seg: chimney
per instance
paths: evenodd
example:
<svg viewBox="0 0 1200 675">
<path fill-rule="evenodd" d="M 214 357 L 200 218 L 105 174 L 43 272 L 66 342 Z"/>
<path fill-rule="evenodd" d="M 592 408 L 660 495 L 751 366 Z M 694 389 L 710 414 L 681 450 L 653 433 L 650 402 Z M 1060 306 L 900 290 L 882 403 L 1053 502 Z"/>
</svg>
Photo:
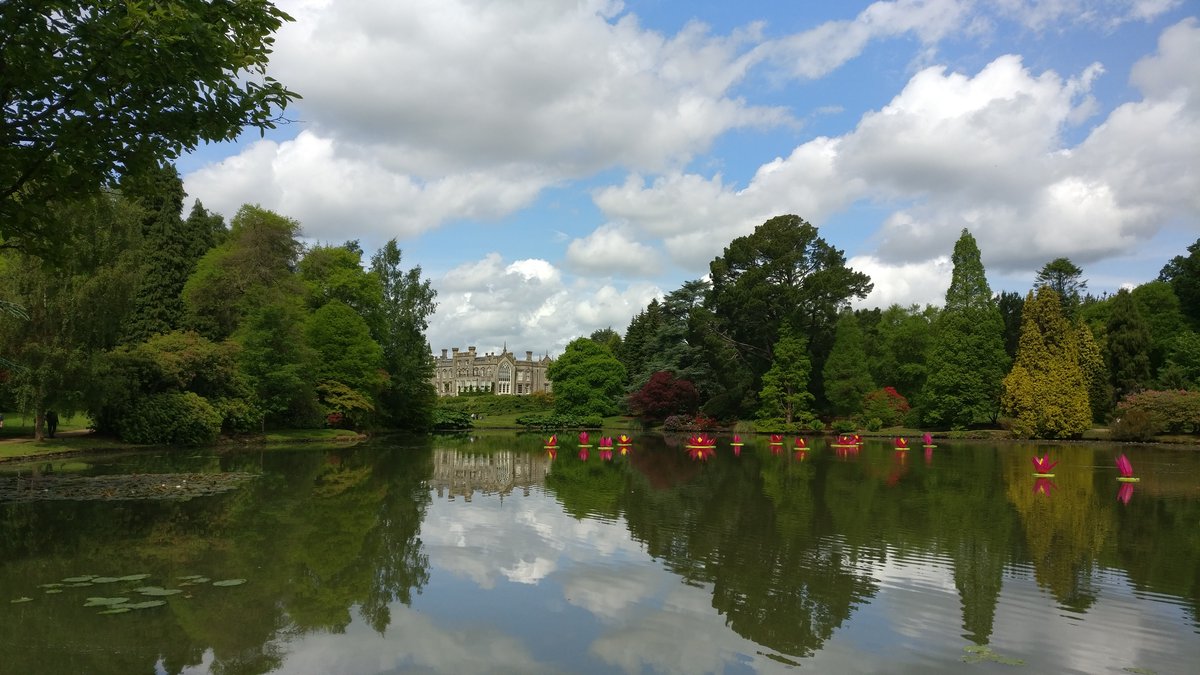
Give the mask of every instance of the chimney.
<svg viewBox="0 0 1200 675">
<path fill-rule="evenodd" d="M 532 357 L 533 353 L 531 350 L 527 350 L 526 353 L 526 361 L 532 361 Z"/>
<path fill-rule="evenodd" d="M 453 355 L 455 355 L 459 352 L 459 348 L 457 347 L 452 348 Z"/>
<path fill-rule="evenodd" d="M 441 351 L 441 358 L 446 360 L 447 356 L 447 349 L 443 348 Z"/>
</svg>

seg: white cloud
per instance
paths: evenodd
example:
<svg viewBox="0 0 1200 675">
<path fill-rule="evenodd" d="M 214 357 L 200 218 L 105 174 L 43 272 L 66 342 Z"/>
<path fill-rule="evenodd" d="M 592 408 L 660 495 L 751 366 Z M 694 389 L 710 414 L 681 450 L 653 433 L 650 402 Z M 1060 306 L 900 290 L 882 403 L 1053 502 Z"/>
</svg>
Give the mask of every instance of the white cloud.
<svg viewBox="0 0 1200 675">
<path fill-rule="evenodd" d="M 721 178 L 671 172 L 653 180 L 631 175 L 624 184 L 596 191 L 594 201 L 606 215 L 647 239 L 659 236 L 677 264 L 699 270 L 733 237 L 743 235 L 772 215 L 795 212 L 818 225 L 856 200 L 870 198 L 876 207 L 891 210 L 872 240 L 879 248 L 867 258 L 878 274 L 910 289 L 908 278 L 949 251 L 962 228 L 967 227 L 979 241 L 986 263 L 1001 271 L 1033 269 L 1063 254 L 1083 264 L 1135 248 L 1173 218 L 1194 219 L 1200 212 L 1200 127 L 1198 110 L 1200 33 L 1197 21 L 1190 18 L 1164 31 L 1158 53 L 1135 65 L 1131 79 L 1145 98 L 1116 107 L 1076 148 L 1065 143 L 1065 131 L 1089 118 L 1096 108 L 1089 91 L 1104 69 L 1099 63 L 1065 79 L 1051 70 L 1035 75 L 1014 55 L 1001 56 L 972 76 L 933 66 L 917 73 L 887 105 L 863 115 L 856 128 L 841 137 L 819 137 L 802 144 L 788 156 L 764 164 L 745 188 L 725 184 Z M 910 295 L 879 283 L 872 297 L 881 302 Z"/>
<path fill-rule="evenodd" d="M 618 225 L 608 224 L 597 229 L 586 237 L 573 240 L 567 247 L 567 262 L 573 270 L 582 274 L 602 276 L 632 276 L 652 277 L 661 272 L 661 254 L 649 246 L 631 240 Z"/>
<path fill-rule="evenodd" d="M 872 292 L 864 299 L 854 303 L 856 307 L 888 307 L 894 304 L 903 306 L 932 304 L 938 306 L 944 304 L 945 291 L 949 287 L 953 266 L 947 256 L 941 256 L 925 261 L 911 263 L 891 264 L 870 256 L 855 256 L 846 261 L 848 266 L 869 276 L 874 284 Z"/>
<path fill-rule="evenodd" d="M 543 259 L 525 259 L 506 264 L 498 253 L 491 253 L 482 259 L 460 265 L 432 284 L 437 291 L 438 308 L 431 319 L 427 335 L 433 349 L 475 345 L 482 351 L 497 351 L 506 344 L 511 351 L 531 350 L 538 354 L 559 355 L 571 339 L 608 326 L 622 332 L 631 317 L 662 292 L 657 286 L 647 283 L 634 283 L 621 290 L 611 284 L 584 279 L 568 283 L 557 268 Z"/>
<path fill-rule="evenodd" d="M 1131 21 L 1149 21 L 1181 5 L 1183 0 L 1104 0 L 1100 2 L 1093 0 L 990 0 L 998 14 L 1020 23 L 1032 30 L 1041 31 L 1062 26 L 1065 20 L 1072 25 L 1088 24 L 1110 29 Z"/>
</svg>

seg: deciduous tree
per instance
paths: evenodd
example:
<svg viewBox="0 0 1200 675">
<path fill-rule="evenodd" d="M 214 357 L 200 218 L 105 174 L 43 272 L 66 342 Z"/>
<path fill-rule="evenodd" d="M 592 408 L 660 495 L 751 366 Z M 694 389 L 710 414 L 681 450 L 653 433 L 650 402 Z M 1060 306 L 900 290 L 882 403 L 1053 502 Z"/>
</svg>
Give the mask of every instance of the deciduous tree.
<svg viewBox="0 0 1200 675">
<path fill-rule="evenodd" d="M 171 160 L 202 142 L 234 140 L 247 125 L 263 129 L 275 127 L 281 109 L 298 96 L 265 75 L 274 32 L 291 17 L 266 0 L 227 2 L 131 2 L 112 0 L 11 0 L 0 4 L 0 51 L 4 56 L 0 75 L 0 103 L 5 115 L 0 140 L 0 246 L 52 254 L 63 239 L 55 224 L 52 205 L 115 186 L 120 176 L 145 166 Z"/>
<path fill-rule="evenodd" d="M 588 338 L 577 338 L 568 344 L 563 354 L 550 365 L 547 373 L 554 385 L 554 400 L 555 412 L 562 415 L 582 416 L 598 414 L 602 416 L 616 414 L 618 397 L 623 393 L 625 377 L 624 367 L 609 350 Z"/>
</svg>

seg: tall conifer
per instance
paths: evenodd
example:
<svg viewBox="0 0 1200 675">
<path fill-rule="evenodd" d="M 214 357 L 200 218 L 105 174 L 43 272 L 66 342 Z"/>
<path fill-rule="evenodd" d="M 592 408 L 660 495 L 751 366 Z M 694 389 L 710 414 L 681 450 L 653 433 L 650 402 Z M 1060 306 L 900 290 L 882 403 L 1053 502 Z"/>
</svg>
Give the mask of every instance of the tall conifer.
<svg viewBox="0 0 1200 675">
<path fill-rule="evenodd" d="M 965 427 L 975 423 L 995 420 L 999 407 L 1000 384 L 1009 363 L 1003 342 L 1003 321 L 987 282 L 978 246 L 972 235 L 965 228 L 954 248 L 952 280 L 946 294 L 946 306 L 934 323 L 928 374 L 919 402 L 923 418 L 928 424 L 943 427 Z"/>
<path fill-rule="evenodd" d="M 1003 409 L 1012 419 L 1012 432 L 1019 437 L 1058 438 L 1078 437 L 1089 427 L 1092 415 L 1089 404 L 1087 380 L 1080 366 L 1078 332 L 1064 317 L 1059 295 L 1048 286 L 1040 286 L 1036 295 L 1030 293 L 1024 304 L 1021 336 L 1016 361 L 1010 373 L 1004 380 Z"/>
</svg>

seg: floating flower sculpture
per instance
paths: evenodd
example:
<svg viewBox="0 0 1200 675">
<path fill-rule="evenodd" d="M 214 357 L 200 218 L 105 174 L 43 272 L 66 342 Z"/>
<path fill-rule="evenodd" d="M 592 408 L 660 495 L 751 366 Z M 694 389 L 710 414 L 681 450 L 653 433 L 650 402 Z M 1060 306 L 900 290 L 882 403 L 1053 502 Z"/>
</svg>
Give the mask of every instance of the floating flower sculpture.
<svg viewBox="0 0 1200 675">
<path fill-rule="evenodd" d="M 863 441 L 860 435 L 858 434 L 854 434 L 852 438 L 853 438 L 853 441 L 854 445 L 862 445 Z"/>
<path fill-rule="evenodd" d="M 908 449 L 909 445 L 907 438 L 903 437 L 896 437 L 894 443 L 895 449 L 899 451 Z"/>
<path fill-rule="evenodd" d="M 922 436 L 923 446 L 930 448 L 936 447 L 933 443 L 933 439 L 931 434 L 929 432 L 925 432 Z"/>
<path fill-rule="evenodd" d="M 604 461 L 611 461 L 613 457 L 613 441 L 611 437 L 601 437 L 599 444 L 600 459 Z"/>
<path fill-rule="evenodd" d="M 1140 479 L 1133 476 L 1133 470 L 1130 460 L 1123 454 L 1116 459 L 1116 462 L 1120 475 L 1117 480 L 1123 482 L 1129 483 L 1138 482 Z"/>
<path fill-rule="evenodd" d="M 1123 504 L 1127 505 L 1132 498 L 1135 485 L 1131 482 L 1125 482 L 1120 485 L 1118 492 L 1118 500 Z"/>
<path fill-rule="evenodd" d="M 588 432 L 584 431 L 579 434 L 579 448 L 588 448 L 592 447 L 589 443 L 590 438 Z"/>
<path fill-rule="evenodd" d="M 548 438 L 544 446 L 545 449 L 557 448 L 558 439 L 556 435 L 552 435 L 552 436 Z"/>
<path fill-rule="evenodd" d="M 854 437 L 849 435 L 841 434 L 836 439 L 833 445 L 836 447 L 851 447 L 855 445 Z"/>
<path fill-rule="evenodd" d="M 1034 468 L 1034 477 L 1045 478 L 1054 477 L 1052 471 L 1059 461 L 1050 461 L 1047 455 L 1042 457 L 1035 457 L 1031 458 Z"/>
<path fill-rule="evenodd" d="M 808 448 L 806 439 L 798 436 L 795 440 L 795 446 L 796 450 L 805 450 Z"/>
<path fill-rule="evenodd" d="M 689 448 L 715 448 L 716 444 L 716 439 L 705 434 L 695 434 L 689 438 L 687 446 Z"/>
<path fill-rule="evenodd" d="M 782 435 L 778 434 L 772 434 L 770 437 L 770 445 L 782 445 L 783 441 Z"/>
<path fill-rule="evenodd" d="M 632 439 L 625 434 L 620 434 L 617 439 L 617 446 L 625 446 L 632 445 Z"/>
<path fill-rule="evenodd" d="M 1049 497 L 1053 490 L 1057 489 L 1056 484 L 1047 476 L 1043 476 L 1036 479 L 1033 488 L 1033 492 L 1036 494 L 1041 494 Z"/>
<path fill-rule="evenodd" d="M 743 441 L 741 439 L 740 435 L 736 434 L 732 438 L 731 446 L 735 457 L 740 456 L 741 450 L 744 445 Z"/>
</svg>

